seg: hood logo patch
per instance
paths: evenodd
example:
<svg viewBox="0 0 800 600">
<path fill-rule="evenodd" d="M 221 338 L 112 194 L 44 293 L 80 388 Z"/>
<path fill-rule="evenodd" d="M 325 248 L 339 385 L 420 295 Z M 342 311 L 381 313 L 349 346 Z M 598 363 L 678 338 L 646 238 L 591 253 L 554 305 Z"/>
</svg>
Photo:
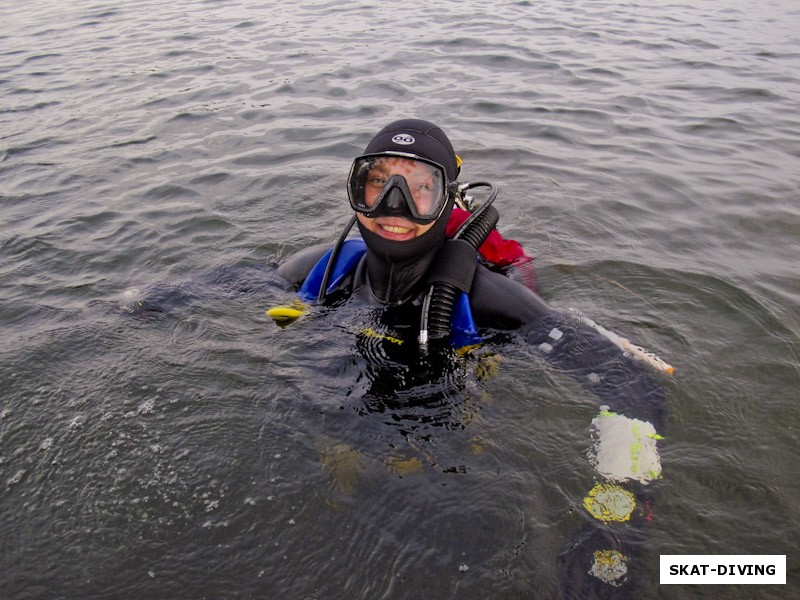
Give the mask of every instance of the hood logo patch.
<svg viewBox="0 0 800 600">
<path fill-rule="evenodd" d="M 400 145 L 411 145 L 415 143 L 415 138 L 408 134 L 396 134 L 392 139 L 393 142 Z"/>
</svg>

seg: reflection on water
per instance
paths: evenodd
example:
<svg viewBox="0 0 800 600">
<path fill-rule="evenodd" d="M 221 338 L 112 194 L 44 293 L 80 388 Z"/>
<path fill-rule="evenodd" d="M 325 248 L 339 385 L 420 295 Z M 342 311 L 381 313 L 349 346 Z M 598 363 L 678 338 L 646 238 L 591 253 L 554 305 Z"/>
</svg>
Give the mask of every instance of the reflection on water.
<svg viewBox="0 0 800 600">
<path fill-rule="evenodd" d="M 248 2 L 139 3 L 135 6 L 37 0 L 24 6 L 2 5 L 0 44 L 0 323 L 0 480 L 3 541 L 0 587 L 9 598 L 87 597 L 526 598 L 566 590 L 562 549 L 585 533 L 584 499 L 596 485 L 592 424 L 599 416 L 598 400 L 544 364 L 516 339 L 492 339 L 472 356 L 421 355 L 384 337 L 387 324 L 355 306 L 313 311 L 281 330 L 263 312 L 293 299 L 273 272 L 282 257 L 310 244 L 333 240 L 349 217 L 343 193 L 349 163 L 378 128 L 395 117 L 420 116 L 442 124 L 464 160 L 464 178 L 497 183 L 501 230 L 537 257 L 539 288 L 554 306 L 573 307 L 658 354 L 678 369 L 667 385 L 670 414 L 659 448 L 663 478 L 656 481 L 629 573 L 640 596 L 666 597 L 657 577 L 659 554 L 789 554 L 799 522 L 796 478 L 800 337 L 798 249 L 798 12 L 792 1 L 616 4 L 540 2 L 440 3 L 433 13 L 416 5 Z M 591 569 L 607 574 L 623 568 L 619 557 L 602 555 Z M 757 590 L 762 598 L 788 597 L 776 586 Z M 700 587 L 681 591 L 687 597 L 705 597 Z M 729 598 L 750 597 L 730 586 Z"/>
</svg>

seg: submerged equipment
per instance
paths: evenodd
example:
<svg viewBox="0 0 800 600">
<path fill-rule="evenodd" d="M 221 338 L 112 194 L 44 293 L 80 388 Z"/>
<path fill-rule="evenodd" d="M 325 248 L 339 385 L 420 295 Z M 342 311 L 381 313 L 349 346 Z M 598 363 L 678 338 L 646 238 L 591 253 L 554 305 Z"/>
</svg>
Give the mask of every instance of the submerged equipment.
<svg viewBox="0 0 800 600">
<path fill-rule="evenodd" d="M 606 480 L 612 482 L 622 482 L 633 480 L 645 485 L 652 481 L 662 477 L 662 466 L 656 442 L 664 438 L 657 433 L 653 424 L 610 411 L 607 406 L 602 406 L 599 415 L 592 420 L 592 433 L 593 443 L 588 453 L 589 459 L 597 472 Z"/>
</svg>

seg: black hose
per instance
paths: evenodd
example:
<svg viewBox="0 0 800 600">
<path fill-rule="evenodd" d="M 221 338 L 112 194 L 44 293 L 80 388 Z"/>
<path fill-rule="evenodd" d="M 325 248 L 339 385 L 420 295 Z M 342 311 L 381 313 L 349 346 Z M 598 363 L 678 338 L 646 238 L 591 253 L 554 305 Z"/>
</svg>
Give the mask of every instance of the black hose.
<svg viewBox="0 0 800 600">
<path fill-rule="evenodd" d="M 443 282 L 439 282 L 432 285 L 428 293 L 430 300 L 427 313 L 424 317 L 427 322 L 428 339 L 436 341 L 441 340 L 449 336 L 451 328 L 453 309 L 455 304 L 456 296 L 459 290 L 451 284 Z"/>
<path fill-rule="evenodd" d="M 453 310 L 459 290 L 454 285 L 444 282 L 437 282 L 432 284 L 424 300 L 421 321 L 420 346 L 426 346 L 428 340 L 441 340 L 447 338 L 451 332 Z M 499 212 L 491 205 L 497 195 L 497 190 L 492 184 L 481 182 L 476 182 L 468 186 L 464 191 L 473 187 L 481 187 L 486 186 L 492 189 L 490 196 L 462 225 L 452 239 L 462 239 L 466 241 L 477 251 L 489 234 L 495 227 L 499 219 Z"/>
<path fill-rule="evenodd" d="M 460 237 L 453 239 L 462 239 L 468 242 L 477 251 L 497 224 L 500 216 L 496 208 L 489 206 L 485 211 L 480 214 L 476 220 L 471 223 L 468 228 L 464 230 Z"/>
<path fill-rule="evenodd" d="M 340 235 L 336 243 L 332 249 L 322 280 L 318 295 L 317 301 L 321 304 L 324 302 L 327 292 L 328 282 L 342 246 L 350 230 L 351 230 L 357 219 L 355 214 L 350 220 L 343 231 Z"/>
</svg>

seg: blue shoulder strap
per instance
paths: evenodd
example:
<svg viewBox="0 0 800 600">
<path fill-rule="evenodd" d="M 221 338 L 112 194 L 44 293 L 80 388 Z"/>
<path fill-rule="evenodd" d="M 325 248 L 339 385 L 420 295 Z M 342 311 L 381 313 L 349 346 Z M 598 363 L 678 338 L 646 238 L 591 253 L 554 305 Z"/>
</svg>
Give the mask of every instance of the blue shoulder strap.
<svg viewBox="0 0 800 600">
<path fill-rule="evenodd" d="M 452 320 L 450 342 L 453 347 L 458 348 L 476 344 L 482 341 L 474 322 L 467 293 L 461 292 L 455 304 Z M 350 274 L 357 265 L 366 251 L 366 244 L 361 238 L 347 240 L 342 244 L 335 264 L 331 272 L 327 289 L 327 293 L 333 292 L 346 276 Z M 314 266 L 299 290 L 298 295 L 305 301 L 312 302 L 317 300 L 322 282 L 332 252 L 332 248 Z"/>
<path fill-rule="evenodd" d="M 345 277 L 354 269 L 366 251 L 366 244 L 361 238 L 355 238 L 344 242 L 341 247 L 335 264 L 330 276 L 326 293 L 330 293 L 334 291 Z M 298 293 L 301 298 L 306 301 L 315 301 L 318 297 L 323 278 L 333 249 L 330 249 L 314 266 L 307 277 Z"/>
</svg>

